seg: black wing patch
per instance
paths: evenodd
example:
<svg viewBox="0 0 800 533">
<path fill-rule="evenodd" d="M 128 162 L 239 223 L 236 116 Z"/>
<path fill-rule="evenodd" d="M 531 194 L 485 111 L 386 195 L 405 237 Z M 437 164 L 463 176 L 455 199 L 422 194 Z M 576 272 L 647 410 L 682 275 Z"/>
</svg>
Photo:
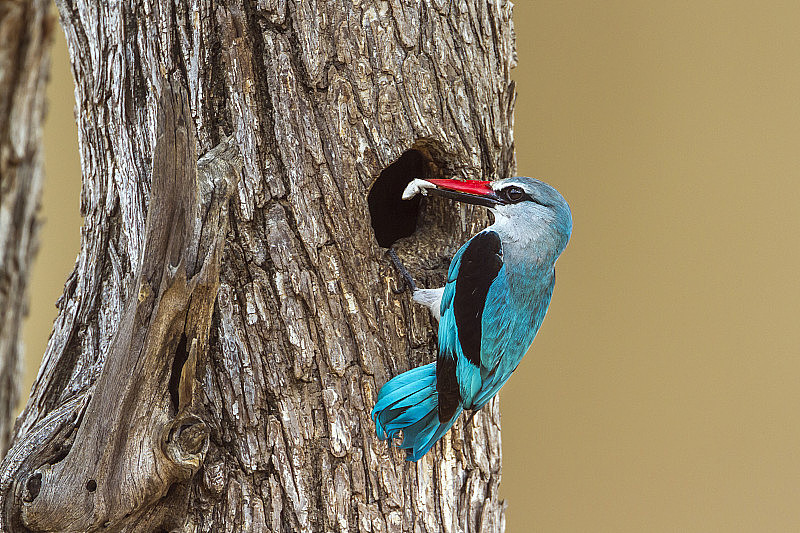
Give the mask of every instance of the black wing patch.
<svg viewBox="0 0 800 533">
<path fill-rule="evenodd" d="M 438 409 L 439 421 L 443 423 L 449 421 L 455 413 L 461 400 L 459 388 L 456 373 L 456 363 L 454 358 L 449 354 L 441 354 L 437 359 L 436 377 L 437 379 Z"/>
<path fill-rule="evenodd" d="M 457 275 L 453 307 L 458 336 L 464 354 L 471 363 L 479 368 L 481 359 L 480 351 L 482 332 L 482 317 L 489 288 L 503 265 L 501 242 L 497 233 L 493 231 L 478 233 L 469 243 L 462 255 Z"/>
</svg>

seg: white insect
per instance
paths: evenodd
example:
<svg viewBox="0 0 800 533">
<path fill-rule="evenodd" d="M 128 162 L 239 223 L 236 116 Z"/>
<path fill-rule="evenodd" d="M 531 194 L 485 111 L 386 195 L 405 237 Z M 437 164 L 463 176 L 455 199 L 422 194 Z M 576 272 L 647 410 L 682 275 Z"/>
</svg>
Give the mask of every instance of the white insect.
<svg viewBox="0 0 800 533">
<path fill-rule="evenodd" d="M 403 192 L 402 197 L 403 200 L 408 200 L 421 193 L 423 196 L 427 196 L 427 189 L 436 189 L 436 185 L 428 181 L 420 179 L 413 179 L 407 186 Z"/>
</svg>

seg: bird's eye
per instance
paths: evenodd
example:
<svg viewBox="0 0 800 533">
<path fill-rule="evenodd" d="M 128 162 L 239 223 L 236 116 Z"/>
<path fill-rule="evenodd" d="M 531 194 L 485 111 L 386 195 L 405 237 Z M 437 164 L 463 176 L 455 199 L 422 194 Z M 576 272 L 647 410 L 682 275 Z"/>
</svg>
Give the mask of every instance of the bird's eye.
<svg viewBox="0 0 800 533">
<path fill-rule="evenodd" d="M 512 203 L 516 203 L 520 201 L 525 197 L 525 193 L 523 189 L 516 186 L 512 186 L 507 188 L 503 191 L 503 195 L 507 201 Z"/>
</svg>

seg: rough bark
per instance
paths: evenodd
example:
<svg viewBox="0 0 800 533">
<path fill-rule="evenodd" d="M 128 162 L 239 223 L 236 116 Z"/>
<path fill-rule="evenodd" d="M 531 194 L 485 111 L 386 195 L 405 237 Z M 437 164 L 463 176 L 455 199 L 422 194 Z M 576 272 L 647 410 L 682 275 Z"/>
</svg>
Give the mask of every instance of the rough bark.
<svg viewBox="0 0 800 533">
<path fill-rule="evenodd" d="M 52 21 L 46 0 L 0 2 L 0 458 L 9 446 L 19 395 L 20 366 L 22 361 L 21 322 L 27 312 L 27 285 L 31 264 L 36 251 L 37 223 L 36 215 L 41 196 L 43 156 L 41 146 L 45 91 L 49 61 Z"/>
<path fill-rule="evenodd" d="M 402 453 L 377 440 L 369 414 L 379 387 L 393 375 L 435 358 L 436 330 L 430 314 L 393 289 L 401 284 L 372 230 L 368 194 L 376 179 L 396 185 L 419 176 L 453 175 L 503 177 L 512 172 L 513 38 L 510 3 L 502 1 L 193 1 L 176 5 L 165 0 L 102 3 L 58 0 L 76 80 L 83 175 L 82 209 L 86 219 L 78 265 L 67 284 L 40 373 L 0 473 L 0 523 L 5 531 L 495 531 L 503 528 L 503 503 L 499 500 L 500 460 L 499 408 L 496 400 L 467 423 L 463 420 L 418 464 L 405 463 Z M 440 285 L 455 248 L 486 221 L 480 212 L 433 201 L 420 204 L 415 232 L 395 245 L 422 286 Z M 372 205 L 373 220 L 394 209 L 390 203 Z"/>
</svg>

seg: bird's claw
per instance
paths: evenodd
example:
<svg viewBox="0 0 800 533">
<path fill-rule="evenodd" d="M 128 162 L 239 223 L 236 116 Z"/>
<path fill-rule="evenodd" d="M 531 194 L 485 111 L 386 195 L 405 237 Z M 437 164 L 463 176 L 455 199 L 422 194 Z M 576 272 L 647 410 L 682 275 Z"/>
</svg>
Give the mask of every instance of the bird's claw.
<svg viewBox="0 0 800 533">
<path fill-rule="evenodd" d="M 471 415 L 467 421 L 465 422 L 464 426 L 465 430 L 472 422 L 475 416 L 478 412 L 480 410 L 475 410 L 471 412 Z"/>
<path fill-rule="evenodd" d="M 405 286 L 401 289 L 393 288 L 392 291 L 395 294 L 402 294 L 408 287 L 412 292 L 417 289 L 416 285 L 411 275 L 402 263 L 394 249 L 390 248 L 388 254 L 395 267 L 403 278 Z"/>
</svg>

